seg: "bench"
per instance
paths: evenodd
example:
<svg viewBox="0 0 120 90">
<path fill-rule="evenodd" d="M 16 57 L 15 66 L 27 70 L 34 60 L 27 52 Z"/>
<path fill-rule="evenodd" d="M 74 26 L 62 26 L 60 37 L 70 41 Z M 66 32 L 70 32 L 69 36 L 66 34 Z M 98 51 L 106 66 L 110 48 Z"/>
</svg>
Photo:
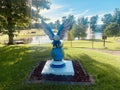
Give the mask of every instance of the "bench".
<svg viewBox="0 0 120 90">
<path fill-rule="evenodd" d="M 15 41 L 15 44 L 24 44 L 24 41 L 18 40 L 20 41 Z"/>
</svg>

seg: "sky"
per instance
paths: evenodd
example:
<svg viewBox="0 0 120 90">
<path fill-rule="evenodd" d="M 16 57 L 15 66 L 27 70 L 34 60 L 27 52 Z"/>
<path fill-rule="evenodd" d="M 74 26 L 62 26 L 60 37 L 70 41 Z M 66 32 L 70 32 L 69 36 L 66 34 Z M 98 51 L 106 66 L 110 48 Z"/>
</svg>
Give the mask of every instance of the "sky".
<svg viewBox="0 0 120 90">
<path fill-rule="evenodd" d="M 69 14 L 74 15 L 76 19 L 80 17 L 88 17 L 90 18 L 92 16 L 97 15 L 99 16 L 98 23 L 98 24 L 102 24 L 101 18 L 104 14 L 111 13 L 111 14 L 113 13 L 115 8 L 120 8 L 120 0 L 51 0 L 50 3 L 51 1 L 51 5 L 49 10 L 41 10 L 40 14 L 50 19 L 48 22 L 53 22 L 59 19 L 60 21 L 63 16 L 68 16 Z"/>
</svg>

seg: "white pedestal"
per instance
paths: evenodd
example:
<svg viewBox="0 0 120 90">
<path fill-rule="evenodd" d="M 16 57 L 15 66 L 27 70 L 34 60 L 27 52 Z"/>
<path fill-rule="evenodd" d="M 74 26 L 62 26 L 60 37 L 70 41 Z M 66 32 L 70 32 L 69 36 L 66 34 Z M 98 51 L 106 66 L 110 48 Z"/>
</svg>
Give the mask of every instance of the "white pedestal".
<svg viewBox="0 0 120 90">
<path fill-rule="evenodd" d="M 57 65 L 57 62 L 55 62 L 52 60 L 47 60 L 47 61 L 42 71 L 43 76 L 44 75 L 48 74 L 61 75 L 69 75 L 74 76 L 74 71 L 72 61 L 68 60 L 70 61 L 64 60 L 60 63 L 64 62 L 65 64 L 65 66 L 61 68 L 52 68 L 51 65 L 52 63 L 56 63 Z M 60 62 L 61 61 L 58 61 L 58 65 Z"/>
</svg>

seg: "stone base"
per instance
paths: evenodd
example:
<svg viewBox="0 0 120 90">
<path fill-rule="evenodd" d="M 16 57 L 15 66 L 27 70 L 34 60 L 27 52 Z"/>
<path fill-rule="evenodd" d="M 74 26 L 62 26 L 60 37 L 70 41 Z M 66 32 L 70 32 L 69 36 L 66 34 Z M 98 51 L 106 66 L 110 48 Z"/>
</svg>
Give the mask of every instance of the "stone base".
<svg viewBox="0 0 120 90">
<path fill-rule="evenodd" d="M 46 75 L 50 74 L 59 75 L 65 75 L 74 76 L 74 71 L 72 61 L 68 60 L 70 61 L 65 60 L 61 61 L 62 62 L 58 61 L 48 60 L 45 65 L 41 73 L 41 74 Z M 64 67 L 58 68 L 51 67 L 52 64 L 57 65 L 57 64 L 60 65 L 58 64 L 63 63 L 66 65 Z"/>
</svg>

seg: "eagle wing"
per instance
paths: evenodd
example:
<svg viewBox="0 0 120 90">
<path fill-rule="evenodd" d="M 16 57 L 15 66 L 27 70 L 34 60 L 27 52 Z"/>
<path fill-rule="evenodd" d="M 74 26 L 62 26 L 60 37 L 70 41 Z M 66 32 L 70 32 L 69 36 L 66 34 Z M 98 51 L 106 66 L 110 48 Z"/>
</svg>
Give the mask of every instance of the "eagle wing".
<svg viewBox="0 0 120 90">
<path fill-rule="evenodd" d="M 63 24 L 59 27 L 57 35 L 59 36 L 61 40 L 63 39 L 67 31 L 71 29 L 73 24 L 73 20 L 74 19 L 71 18 L 67 19 L 67 20 L 63 22 Z"/>
<path fill-rule="evenodd" d="M 42 28 L 43 28 L 45 33 L 48 35 L 51 40 L 53 40 L 54 34 L 52 31 L 53 30 L 49 27 L 51 26 L 49 26 L 42 20 L 41 24 L 42 22 Z"/>
</svg>

